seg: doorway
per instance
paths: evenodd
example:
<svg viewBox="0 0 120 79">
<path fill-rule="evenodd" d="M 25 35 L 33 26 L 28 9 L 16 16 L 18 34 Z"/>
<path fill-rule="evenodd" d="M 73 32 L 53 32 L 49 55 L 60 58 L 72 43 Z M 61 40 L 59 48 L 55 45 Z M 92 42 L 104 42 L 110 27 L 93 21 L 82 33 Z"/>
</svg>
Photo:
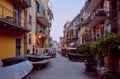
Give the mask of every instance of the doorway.
<svg viewBox="0 0 120 79">
<path fill-rule="evenodd" d="M 17 38 L 16 39 L 16 56 L 20 56 L 21 54 L 21 46 L 22 48 L 21 43 L 21 39 Z"/>
</svg>

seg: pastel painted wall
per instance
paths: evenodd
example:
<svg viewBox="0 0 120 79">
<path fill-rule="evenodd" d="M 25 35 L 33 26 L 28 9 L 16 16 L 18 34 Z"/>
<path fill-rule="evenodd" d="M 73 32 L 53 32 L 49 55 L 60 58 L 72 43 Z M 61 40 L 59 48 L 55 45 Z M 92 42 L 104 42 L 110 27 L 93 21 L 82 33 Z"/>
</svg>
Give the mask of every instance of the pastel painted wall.
<svg viewBox="0 0 120 79">
<path fill-rule="evenodd" d="M 13 13 L 12 12 L 13 12 L 13 4 L 10 3 L 11 3 L 5 0 L 0 0 L 0 18 L 2 16 L 2 12 L 4 10 L 4 19 L 6 16 L 13 16 Z M 4 9 L 2 8 L 3 5 L 5 7 Z M 3 9 L 3 10 L 2 10 Z"/>
<path fill-rule="evenodd" d="M 24 55 L 24 35 L 21 35 L 20 33 L 20 35 L 16 33 L 16 34 L 10 32 L 8 31 L 7 33 L 7 30 L 2 31 L 4 30 L 2 29 L 0 29 L 0 59 L 11 57 L 17 56 L 16 55 L 16 38 L 20 38 L 21 40 L 21 55 Z"/>
<path fill-rule="evenodd" d="M 11 57 L 15 56 L 15 37 L 13 36 L 11 36 L 4 34 L 1 35 L 1 32 L 0 35 L 0 59 L 4 58 Z"/>
<path fill-rule="evenodd" d="M 15 32 L 10 29 L 6 28 L 1 28 L 3 29 L 0 28 L 0 59 L 11 57 L 12 57 L 16 56 L 16 38 L 20 38 L 21 40 L 21 55 L 24 55 L 24 34 L 22 34 L 19 32 Z M 2 10 L 1 5 L 5 7 L 4 10 L 4 17 L 2 18 L 5 18 L 7 16 L 13 16 L 14 12 L 13 14 L 14 11 L 12 10 L 14 9 L 13 2 L 11 2 L 8 0 L 0 0 L 0 17 L 2 17 L 1 13 L 2 15 Z M 24 24 L 25 20 L 24 22 L 25 17 L 24 10 L 22 10 L 22 16 L 21 14 L 22 18 L 22 26 L 24 26 L 25 22 Z M 5 26 L 0 25 L 0 27 L 4 27 Z"/>
<path fill-rule="evenodd" d="M 8 0 L 0 0 L 0 17 L 2 17 L 2 11 L 4 13 L 3 17 L 6 18 L 4 17 L 9 16 L 13 17 L 14 15 L 13 11 L 14 13 L 14 5 L 13 7 L 14 4 Z M 22 12 L 21 19 L 22 24 L 20 25 L 25 26 L 25 16 L 24 12 L 25 13 L 23 8 Z M 1 7 L 4 6 L 4 9 Z"/>
</svg>

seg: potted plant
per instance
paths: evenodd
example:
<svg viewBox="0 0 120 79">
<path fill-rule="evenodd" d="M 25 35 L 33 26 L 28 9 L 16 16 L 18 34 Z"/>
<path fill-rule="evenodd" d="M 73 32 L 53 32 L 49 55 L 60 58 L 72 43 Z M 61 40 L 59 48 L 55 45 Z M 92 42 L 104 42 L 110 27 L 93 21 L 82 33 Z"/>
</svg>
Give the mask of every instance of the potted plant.
<svg viewBox="0 0 120 79">
<path fill-rule="evenodd" d="M 77 50 L 80 54 L 84 54 L 85 56 L 85 61 L 86 59 L 85 64 L 86 69 L 84 70 L 88 71 L 92 72 L 90 71 L 96 71 L 96 67 L 95 69 L 96 66 L 96 62 L 94 61 L 96 61 L 94 57 L 93 53 L 91 53 L 91 47 L 90 49 L 92 42 L 88 42 L 84 44 L 80 44 L 77 48 Z"/>
<path fill-rule="evenodd" d="M 120 56 L 120 34 L 116 34 L 112 33 L 114 34 L 104 35 L 106 36 L 102 37 L 101 38 L 96 41 L 98 41 L 98 45 L 97 46 L 98 50 L 97 53 L 100 58 L 106 57 L 104 58 L 106 59 L 107 57 L 107 60 L 110 60 L 106 62 L 108 62 L 110 67 L 111 64 L 111 67 L 108 68 L 111 70 L 114 70 L 115 69 L 116 59 L 117 58 L 119 58 Z M 111 62 L 110 64 L 109 62 Z"/>
<path fill-rule="evenodd" d="M 92 55 L 97 56 L 98 52 L 98 46 L 99 42 L 97 41 L 93 41 L 95 42 L 91 42 L 90 46 L 90 50 Z"/>
<path fill-rule="evenodd" d="M 77 46 L 77 52 L 81 54 L 91 54 L 90 46 L 91 42 L 86 42 L 88 43 L 81 44 Z"/>
</svg>

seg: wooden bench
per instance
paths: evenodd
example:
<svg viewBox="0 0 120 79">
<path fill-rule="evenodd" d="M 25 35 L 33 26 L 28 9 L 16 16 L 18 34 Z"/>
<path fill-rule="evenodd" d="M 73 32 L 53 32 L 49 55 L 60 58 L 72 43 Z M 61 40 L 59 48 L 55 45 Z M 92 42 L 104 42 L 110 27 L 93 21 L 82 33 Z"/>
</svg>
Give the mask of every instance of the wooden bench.
<svg viewBox="0 0 120 79">
<path fill-rule="evenodd" d="M 26 61 L 13 65 L 0 68 L 0 79 L 21 79 L 27 75 L 32 69 L 33 68 L 32 63 L 29 62 L 31 61 Z"/>
</svg>

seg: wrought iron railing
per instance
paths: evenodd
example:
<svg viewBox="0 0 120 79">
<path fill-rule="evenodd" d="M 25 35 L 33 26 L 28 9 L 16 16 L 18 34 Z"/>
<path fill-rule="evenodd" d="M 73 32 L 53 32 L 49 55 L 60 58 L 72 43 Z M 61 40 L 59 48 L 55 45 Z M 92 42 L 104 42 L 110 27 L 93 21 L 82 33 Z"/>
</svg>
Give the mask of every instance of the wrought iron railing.
<svg viewBox="0 0 120 79">
<path fill-rule="evenodd" d="M 42 29 L 38 32 L 45 34 L 46 35 L 48 35 L 48 32 L 46 30 Z"/>
<path fill-rule="evenodd" d="M 12 0 L 16 5 L 17 6 L 22 8 L 23 9 L 31 7 L 31 0 Z"/>
<path fill-rule="evenodd" d="M 14 11 L 12 8 L 11 10 L 4 6 L 0 4 L 0 19 L 1 19 L 9 23 L 16 25 L 18 27 L 25 26 L 25 16 L 23 17 L 21 13 L 21 17 L 20 18 L 18 14 L 16 18 L 14 12 Z"/>
<path fill-rule="evenodd" d="M 85 26 L 83 25 L 87 25 L 97 16 L 106 16 L 106 13 L 104 9 L 102 8 L 101 8 L 97 10 L 93 13 L 92 14 L 92 15 L 87 18 L 88 19 L 83 20 L 82 25 Z"/>
</svg>

